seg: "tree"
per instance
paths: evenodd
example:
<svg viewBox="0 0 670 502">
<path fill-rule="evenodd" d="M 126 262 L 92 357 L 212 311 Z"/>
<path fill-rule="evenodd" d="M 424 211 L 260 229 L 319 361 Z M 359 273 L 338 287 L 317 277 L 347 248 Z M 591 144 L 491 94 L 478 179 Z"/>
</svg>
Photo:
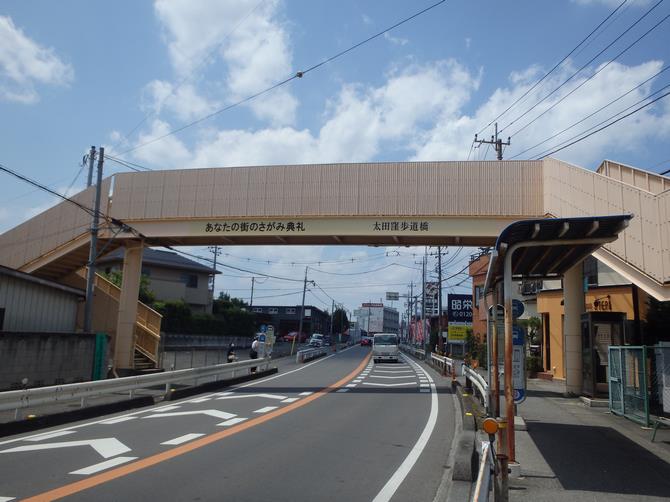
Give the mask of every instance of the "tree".
<svg viewBox="0 0 670 502">
<path fill-rule="evenodd" d="M 231 296 L 220 291 L 219 297 L 213 301 L 213 315 L 224 315 L 225 312 L 232 309 L 244 310 L 248 310 L 249 305 L 241 299 L 237 298 L 231 298 Z"/>
<path fill-rule="evenodd" d="M 155 301 L 155 293 L 150 288 L 150 281 L 149 277 L 145 275 L 141 275 L 140 280 L 140 284 L 138 300 L 147 305 L 152 305 Z M 123 274 L 121 270 L 114 270 L 107 274 L 101 274 L 105 277 L 119 288 L 122 286 Z"/>
<path fill-rule="evenodd" d="M 346 311 L 342 308 L 337 307 L 334 311 L 333 316 L 333 333 L 343 333 L 349 329 L 349 322 Z"/>
<path fill-rule="evenodd" d="M 542 320 L 538 317 L 534 316 L 527 319 L 518 319 L 517 322 L 518 325 L 524 328 L 528 337 L 528 345 L 542 345 Z"/>
</svg>

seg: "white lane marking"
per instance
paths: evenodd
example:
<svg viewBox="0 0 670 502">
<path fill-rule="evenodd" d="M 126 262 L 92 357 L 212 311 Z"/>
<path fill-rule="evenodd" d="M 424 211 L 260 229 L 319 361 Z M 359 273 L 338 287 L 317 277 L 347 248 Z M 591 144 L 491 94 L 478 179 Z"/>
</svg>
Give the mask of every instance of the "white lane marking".
<svg viewBox="0 0 670 502">
<path fill-rule="evenodd" d="M 421 392 L 423 393 L 430 392 L 430 389 L 428 388 L 421 388 L 420 391 Z"/>
<path fill-rule="evenodd" d="M 416 376 L 414 375 L 393 376 L 374 375 L 371 375 L 370 378 L 391 379 L 406 379 L 410 378 L 412 379 L 416 379 Z"/>
<path fill-rule="evenodd" d="M 362 379 L 357 379 L 353 380 L 353 383 L 358 383 L 362 382 Z"/>
<path fill-rule="evenodd" d="M 391 374 L 410 373 L 415 374 L 415 371 L 411 369 L 407 370 L 375 370 L 375 373 L 387 373 Z"/>
<path fill-rule="evenodd" d="M 428 442 L 437 422 L 438 412 L 438 401 L 435 384 L 431 383 L 431 407 L 429 416 L 426 424 L 418 440 L 408 455 L 396 471 L 373 500 L 373 502 L 388 502 L 393 496 L 408 474 L 414 466 Z M 423 368 L 419 367 L 422 373 L 430 378 Z"/>
<path fill-rule="evenodd" d="M 119 417 L 107 420 L 99 423 L 106 425 L 110 425 L 127 421 L 133 420 L 138 418 L 139 417 L 129 416 L 122 416 L 124 417 Z"/>
<path fill-rule="evenodd" d="M 139 457 L 117 457 L 112 459 L 77 470 L 69 473 L 75 475 L 88 475 L 96 473 L 137 459 Z"/>
<path fill-rule="evenodd" d="M 314 393 L 310 391 L 306 391 L 308 392 L 303 392 L 299 393 L 299 396 L 308 396 Z"/>
<path fill-rule="evenodd" d="M 200 403 L 208 401 L 212 399 L 211 395 L 206 397 L 203 397 L 187 401 L 187 403 Z"/>
<path fill-rule="evenodd" d="M 4 497 L 0 496 L 0 502 L 8 502 L 12 500 L 15 500 L 15 497 Z"/>
<path fill-rule="evenodd" d="M 260 397 L 264 398 L 277 400 L 281 401 L 282 400 L 287 399 L 288 396 L 273 394 L 260 393 L 258 394 L 235 394 L 216 398 L 217 400 L 238 399 L 245 398 Z"/>
<path fill-rule="evenodd" d="M 336 391 L 338 393 L 350 392 L 348 391 L 351 389 L 345 388 L 341 388 Z"/>
<path fill-rule="evenodd" d="M 363 382 L 363 385 L 373 386 L 380 387 L 392 387 L 401 386 L 414 385 L 417 383 L 415 382 L 409 382 L 393 383 L 387 384 L 374 382 L 374 383 Z"/>
<path fill-rule="evenodd" d="M 161 443 L 159 444 L 164 445 L 177 445 L 199 438 L 205 434 L 199 433 L 190 433 Z"/>
<path fill-rule="evenodd" d="M 278 408 L 277 406 L 267 406 L 260 409 L 254 411 L 253 413 L 257 413 L 259 414 L 266 413 L 270 411 L 274 410 Z"/>
<path fill-rule="evenodd" d="M 230 426 L 235 425 L 244 421 L 248 418 L 238 417 L 237 418 L 233 418 L 229 420 L 217 424 L 217 426 Z"/>
<path fill-rule="evenodd" d="M 154 410 L 153 411 L 157 413 L 161 413 L 174 410 L 176 409 L 180 409 L 182 407 L 179 405 L 170 405 Z"/>
<path fill-rule="evenodd" d="M 275 375 L 267 378 L 256 380 L 247 384 L 235 388 L 245 388 L 261 384 L 305 369 L 313 365 L 321 363 L 342 353 L 357 347 L 355 344 L 338 352 L 316 360 L 293 370 Z M 156 413 L 167 408 L 171 408 L 172 404 L 167 406 L 145 409 L 129 413 L 123 416 L 133 416 L 151 412 Z M 109 419 L 102 419 L 84 423 L 73 426 L 69 426 L 62 430 L 73 429 L 77 429 L 102 423 Z M 10 439 L 4 441 L 0 441 L 0 446 L 7 444 L 23 441 L 36 436 L 29 436 Z M 313 392 L 300 393 L 300 395 L 309 395 Z M 230 393 L 225 392 L 223 393 L 218 393 L 218 395 L 225 395 Z"/>
<path fill-rule="evenodd" d="M 143 417 L 141 418 L 146 419 L 153 418 L 172 417 L 177 416 L 200 415 L 206 415 L 222 419 L 229 419 L 234 417 L 237 415 L 218 410 L 210 409 L 208 410 L 196 410 L 192 411 L 172 412 L 156 414 Z"/>
<path fill-rule="evenodd" d="M 25 440 L 33 442 L 44 440 L 71 434 L 75 433 L 77 431 L 68 430 L 63 431 L 59 431 L 48 433 L 40 434 L 40 435 L 28 438 Z M 1 500 L 0 498 L 0 502 L 2 502 Z"/>
<path fill-rule="evenodd" d="M 349 384 L 348 384 L 344 387 L 351 388 L 356 387 L 357 384 L 351 383 Z"/>
<path fill-rule="evenodd" d="M 17 447 L 6 450 L 0 451 L 0 453 L 5 453 L 20 452 L 42 450 L 81 446 L 89 446 L 96 450 L 102 457 L 107 458 L 130 451 L 132 450 L 115 438 L 103 438 L 99 439 L 41 444 L 29 445 Z"/>
<path fill-rule="evenodd" d="M 281 403 L 291 403 L 299 400 L 301 398 L 295 397 L 297 398 L 287 398 L 281 401 Z"/>
</svg>

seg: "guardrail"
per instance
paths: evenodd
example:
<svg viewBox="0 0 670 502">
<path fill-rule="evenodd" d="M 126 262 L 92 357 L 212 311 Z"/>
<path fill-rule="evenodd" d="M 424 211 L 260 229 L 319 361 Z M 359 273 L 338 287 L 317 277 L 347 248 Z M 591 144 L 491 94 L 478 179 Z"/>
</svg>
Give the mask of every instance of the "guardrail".
<svg viewBox="0 0 670 502">
<path fill-rule="evenodd" d="M 311 348 L 300 350 L 296 353 L 296 363 L 300 363 L 314 359 L 322 356 L 328 354 L 328 349 L 325 347 L 319 347 L 317 348 Z"/>
<path fill-rule="evenodd" d="M 214 377 L 217 381 L 221 375 L 230 373 L 232 378 L 251 373 L 252 368 L 267 370 L 271 359 L 265 358 L 231 363 L 227 363 L 204 367 L 125 377 L 114 379 L 93 381 L 37 388 L 0 392 L 0 412 L 15 409 L 18 416 L 18 410 L 34 406 L 79 400 L 83 408 L 86 398 L 97 397 L 107 394 L 128 392 L 131 400 L 137 390 L 159 385 L 165 385 L 165 393 L 170 392 L 170 386 L 175 383 L 192 380 L 196 386 L 200 379 Z"/>
<path fill-rule="evenodd" d="M 425 351 L 409 345 L 404 344 L 400 344 L 399 346 L 401 350 L 410 354 L 417 358 L 425 360 Z"/>
<path fill-rule="evenodd" d="M 477 478 L 472 498 L 472 502 L 488 502 L 491 490 L 491 482 L 494 476 L 495 462 L 493 455 L 492 447 L 489 442 L 482 442 L 482 448 Z"/>
<path fill-rule="evenodd" d="M 433 353 L 431 353 L 431 362 L 433 366 L 437 369 L 444 375 L 449 375 L 455 378 L 458 374 L 458 366 L 455 360 L 451 358 Z"/>
<path fill-rule="evenodd" d="M 462 366 L 462 373 L 466 379 L 466 388 L 472 388 L 474 383 L 474 388 L 476 388 L 487 413 L 489 412 L 488 404 L 489 386 L 485 379 L 473 369 L 463 363 Z"/>
</svg>

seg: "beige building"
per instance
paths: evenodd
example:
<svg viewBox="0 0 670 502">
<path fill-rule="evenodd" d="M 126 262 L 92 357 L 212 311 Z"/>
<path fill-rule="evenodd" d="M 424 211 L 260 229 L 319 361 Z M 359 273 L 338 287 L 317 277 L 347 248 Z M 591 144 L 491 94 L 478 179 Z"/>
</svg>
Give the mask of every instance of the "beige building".
<svg viewBox="0 0 670 502">
<path fill-rule="evenodd" d="M 166 301 L 184 300 L 190 307 L 194 313 L 211 313 L 213 294 L 210 288 L 211 279 L 214 273 L 221 273 L 208 267 L 173 252 L 158 250 L 147 248 L 143 252 L 141 273 L 149 279 L 150 288 L 155 294 L 157 300 Z M 121 271 L 123 264 L 123 249 L 121 248 L 110 253 L 98 261 L 98 270 L 102 272 Z"/>
</svg>

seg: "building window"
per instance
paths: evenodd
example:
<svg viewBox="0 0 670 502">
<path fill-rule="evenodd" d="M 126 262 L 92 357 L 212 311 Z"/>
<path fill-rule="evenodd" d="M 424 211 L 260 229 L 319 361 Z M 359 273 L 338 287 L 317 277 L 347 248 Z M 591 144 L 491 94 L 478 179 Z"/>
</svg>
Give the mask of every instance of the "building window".
<svg viewBox="0 0 670 502">
<path fill-rule="evenodd" d="M 260 307 L 253 307 L 253 309 L 252 309 L 254 313 L 262 313 L 263 311 L 264 310 Z"/>
<path fill-rule="evenodd" d="M 481 286 L 477 285 L 476 287 L 475 285 L 475 293 L 474 295 L 475 307 L 479 307 L 480 299 L 482 295 L 483 291 Z"/>
<path fill-rule="evenodd" d="M 583 263 L 584 277 L 585 284 L 589 287 L 594 287 L 598 286 L 598 263 L 597 259 L 592 256 L 590 256 L 585 259 Z"/>
<path fill-rule="evenodd" d="M 294 314 L 296 313 L 296 309 L 294 308 L 286 308 L 286 314 Z"/>
<path fill-rule="evenodd" d="M 197 288 L 198 286 L 198 276 L 195 274 L 191 274 L 185 273 L 181 275 L 181 281 L 185 284 L 187 288 Z"/>
<path fill-rule="evenodd" d="M 277 314 L 278 312 L 278 308 L 274 307 L 270 308 L 268 309 L 269 314 Z"/>
</svg>

